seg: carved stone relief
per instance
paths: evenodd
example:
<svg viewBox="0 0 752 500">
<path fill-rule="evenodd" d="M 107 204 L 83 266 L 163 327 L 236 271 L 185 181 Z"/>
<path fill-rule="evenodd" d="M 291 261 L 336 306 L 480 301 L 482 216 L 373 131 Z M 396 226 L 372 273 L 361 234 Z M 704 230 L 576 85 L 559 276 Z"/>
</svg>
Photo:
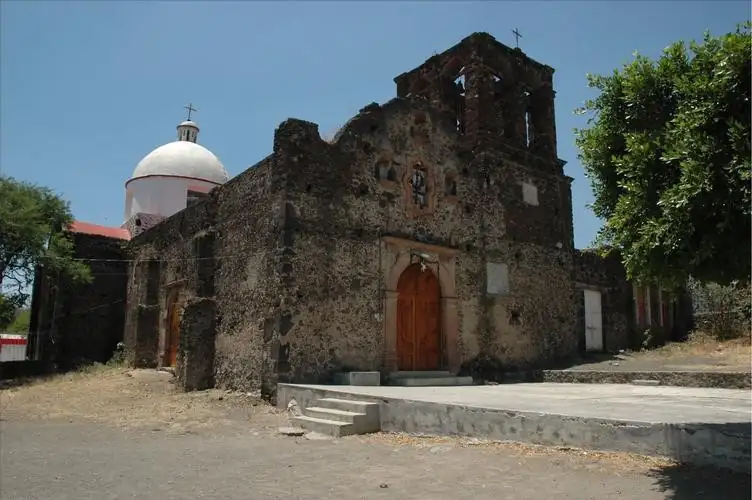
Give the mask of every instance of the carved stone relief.
<svg viewBox="0 0 752 500">
<path fill-rule="evenodd" d="M 403 179 L 405 200 L 406 214 L 410 217 L 417 217 L 430 214 L 434 211 L 436 197 L 434 175 L 433 169 L 418 160 L 409 163 Z"/>
</svg>

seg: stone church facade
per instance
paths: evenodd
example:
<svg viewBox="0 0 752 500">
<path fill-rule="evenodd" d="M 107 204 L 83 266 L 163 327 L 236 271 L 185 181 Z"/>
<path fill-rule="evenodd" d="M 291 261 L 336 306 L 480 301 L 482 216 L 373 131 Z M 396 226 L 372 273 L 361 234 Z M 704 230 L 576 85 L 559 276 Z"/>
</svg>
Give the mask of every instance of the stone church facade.
<svg viewBox="0 0 752 500">
<path fill-rule="evenodd" d="M 605 258 L 574 248 L 571 183 L 556 152 L 553 69 L 501 44 L 488 34 L 476 33 L 396 79 L 397 97 L 382 105 L 371 103 L 345 124 L 332 141 L 322 140 L 316 124 L 290 118 L 275 130 L 272 154 L 230 181 L 217 157 L 196 144 L 198 126 L 189 119 L 178 126 L 178 140 L 155 150 L 140 163 L 128 183 L 127 223 L 120 229 L 78 223 L 73 229 L 78 255 L 95 264 L 94 281 L 83 290 L 69 289 L 40 274 L 35 285 L 31 329 L 37 358 L 49 357 L 54 339 L 70 339 L 67 358 L 94 358 L 71 350 L 85 343 L 75 333 L 105 328 L 109 346 L 123 336 L 128 363 L 137 367 L 174 367 L 180 386 L 189 391 L 213 386 L 275 394 L 277 382 L 324 383 L 345 371 L 428 371 L 441 370 L 491 381 L 507 371 L 544 367 L 586 351 L 613 351 L 630 346 L 635 329 L 658 327 L 671 329 L 676 312 L 658 290 L 642 289 L 629 283 L 616 256 Z M 152 215 L 145 208 L 164 204 L 165 195 L 154 196 L 153 186 L 166 186 L 172 205 L 183 207 Z M 200 166 L 193 159 L 178 170 L 182 156 L 204 159 Z"/>
<path fill-rule="evenodd" d="M 277 382 L 324 382 L 340 371 L 446 370 L 489 378 L 501 371 L 540 366 L 575 354 L 585 344 L 584 288 L 601 292 L 603 349 L 626 347 L 632 291 L 619 266 L 606 272 L 604 262 L 584 257 L 573 245 L 571 179 L 563 173 L 564 162 L 557 157 L 554 109 L 553 69 L 497 42 L 492 36 L 477 32 L 419 67 L 396 78 L 397 97 L 383 105 L 369 104 L 345 125 L 331 142 L 322 139 L 316 124 L 294 119 L 285 120 L 274 133 L 273 154 L 210 193 L 207 197 L 130 240 L 125 340 L 130 362 L 137 366 L 176 365 L 178 377 L 187 389 L 212 386 L 273 392 Z"/>
</svg>

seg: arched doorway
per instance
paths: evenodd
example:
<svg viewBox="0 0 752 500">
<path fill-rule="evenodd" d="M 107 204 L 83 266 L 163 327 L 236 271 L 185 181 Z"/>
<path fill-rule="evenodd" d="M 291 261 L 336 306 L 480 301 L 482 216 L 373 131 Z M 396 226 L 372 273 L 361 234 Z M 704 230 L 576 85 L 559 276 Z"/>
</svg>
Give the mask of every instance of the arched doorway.
<svg viewBox="0 0 752 500">
<path fill-rule="evenodd" d="M 180 333 L 180 312 L 179 293 L 173 292 L 170 296 L 167 311 L 166 348 L 165 365 L 173 367 L 176 365 Z"/>
<path fill-rule="evenodd" d="M 441 334 L 440 287 L 438 279 L 430 269 L 422 267 L 421 264 L 412 264 L 405 269 L 399 279 L 397 289 L 398 294 L 397 305 L 397 334 L 396 345 L 398 370 L 409 371 L 435 370 L 440 368 L 441 350 Z"/>
</svg>

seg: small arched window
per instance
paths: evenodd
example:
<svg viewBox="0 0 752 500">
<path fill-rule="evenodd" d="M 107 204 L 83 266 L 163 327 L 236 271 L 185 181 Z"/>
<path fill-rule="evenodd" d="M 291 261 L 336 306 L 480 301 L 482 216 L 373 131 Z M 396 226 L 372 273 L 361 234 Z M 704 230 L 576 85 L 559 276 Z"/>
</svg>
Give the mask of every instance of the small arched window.
<svg viewBox="0 0 752 500">
<path fill-rule="evenodd" d="M 374 169 L 374 174 L 377 180 L 384 181 L 397 182 L 397 171 L 395 167 L 393 162 L 384 159 L 377 162 Z"/>
<path fill-rule="evenodd" d="M 381 160 L 376 163 L 375 170 L 374 174 L 375 174 L 376 179 L 380 180 L 384 180 L 388 178 L 389 166 L 390 166 L 388 162 L 384 160 Z"/>
<path fill-rule="evenodd" d="M 534 141 L 534 135 L 532 119 L 532 115 L 530 109 L 526 109 L 524 116 L 525 133 L 524 142 L 526 148 L 532 148 Z"/>
</svg>

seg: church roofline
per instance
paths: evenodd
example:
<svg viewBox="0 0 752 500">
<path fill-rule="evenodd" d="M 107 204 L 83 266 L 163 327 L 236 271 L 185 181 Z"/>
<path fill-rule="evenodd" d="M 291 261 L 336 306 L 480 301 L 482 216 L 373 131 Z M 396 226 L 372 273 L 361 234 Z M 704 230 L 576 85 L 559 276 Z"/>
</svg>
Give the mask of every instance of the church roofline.
<svg viewBox="0 0 752 500">
<path fill-rule="evenodd" d="M 150 178 L 173 178 L 192 180 L 210 183 L 219 186 L 224 184 L 204 178 L 199 177 L 185 176 L 166 174 L 149 174 L 144 176 L 133 177 L 129 179 L 125 182 L 126 189 L 129 183 L 135 180 Z"/>
<path fill-rule="evenodd" d="M 99 236 L 116 239 L 126 240 L 130 240 L 130 234 L 127 229 L 106 226 L 80 221 L 74 221 L 67 229 L 68 232 L 75 234 L 81 234 L 93 236 Z"/>
<path fill-rule="evenodd" d="M 404 78 L 420 70 L 422 66 L 432 59 L 440 57 L 457 50 L 464 46 L 471 45 L 478 45 L 484 43 L 489 43 L 496 48 L 513 56 L 521 57 L 527 62 L 540 69 L 544 70 L 553 74 L 555 70 L 553 67 L 539 62 L 529 56 L 520 49 L 510 47 L 500 42 L 492 35 L 486 32 L 475 32 L 462 39 L 460 42 L 438 54 L 436 54 L 425 60 L 423 64 L 411 70 L 402 73 L 393 79 L 395 83 Z"/>
</svg>

